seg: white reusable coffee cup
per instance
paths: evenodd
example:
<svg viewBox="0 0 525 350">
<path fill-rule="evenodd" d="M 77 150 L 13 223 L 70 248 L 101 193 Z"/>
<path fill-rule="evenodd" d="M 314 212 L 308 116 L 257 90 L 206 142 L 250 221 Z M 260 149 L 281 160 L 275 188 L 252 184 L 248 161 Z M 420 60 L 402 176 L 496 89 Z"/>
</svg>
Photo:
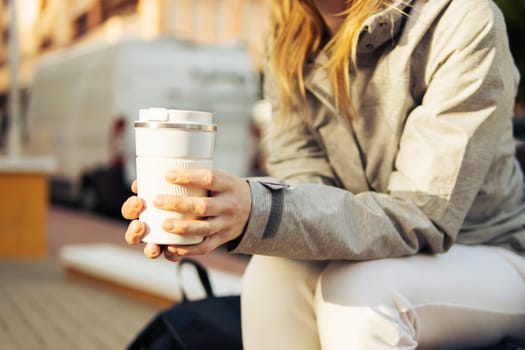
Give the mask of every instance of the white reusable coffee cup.
<svg viewBox="0 0 525 350">
<path fill-rule="evenodd" d="M 146 226 L 146 233 L 142 241 L 166 245 L 187 245 L 202 242 L 202 236 L 184 236 L 171 233 L 163 230 L 162 223 L 166 218 L 189 219 L 179 213 L 156 208 L 153 203 L 154 198 L 160 194 L 168 194 L 182 196 L 207 196 L 206 190 L 180 186 L 168 183 L 165 177 L 169 170 L 182 168 L 203 169 L 211 169 L 213 165 L 213 157 L 215 138 L 217 127 L 212 121 L 212 113 L 196 111 L 172 110 L 161 108 L 149 108 L 139 110 L 139 120 L 134 123 L 136 142 L 136 157 L 138 196 L 144 200 L 145 206 L 139 218 Z"/>
</svg>

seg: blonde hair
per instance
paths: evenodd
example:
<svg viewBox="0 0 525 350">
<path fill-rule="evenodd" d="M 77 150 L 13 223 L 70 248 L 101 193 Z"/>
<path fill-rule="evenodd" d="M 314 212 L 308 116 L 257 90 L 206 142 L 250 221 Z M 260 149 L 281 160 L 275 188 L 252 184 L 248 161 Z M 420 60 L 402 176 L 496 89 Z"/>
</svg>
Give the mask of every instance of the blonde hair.
<svg viewBox="0 0 525 350">
<path fill-rule="evenodd" d="M 328 30 L 319 12 L 311 0 L 273 0 L 272 5 L 270 33 L 271 37 L 270 58 L 270 66 L 276 76 L 280 89 L 283 116 L 296 107 L 293 102 L 298 92 L 303 101 L 307 100 L 304 82 L 303 69 L 306 61 L 312 54 L 319 50 L 323 50 L 328 56 L 327 68 L 329 81 L 333 91 L 336 108 L 349 120 L 352 115 L 352 105 L 349 88 L 350 79 L 349 70 L 357 64 L 357 45 L 364 22 L 372 15 L 392 4 L 393 0 L 357 0 L 349 1 L 347 9 L 340 15 L 346 17 L 338 32 L 327 42 L 322 42 L 327 36 Z"/>
</svg>

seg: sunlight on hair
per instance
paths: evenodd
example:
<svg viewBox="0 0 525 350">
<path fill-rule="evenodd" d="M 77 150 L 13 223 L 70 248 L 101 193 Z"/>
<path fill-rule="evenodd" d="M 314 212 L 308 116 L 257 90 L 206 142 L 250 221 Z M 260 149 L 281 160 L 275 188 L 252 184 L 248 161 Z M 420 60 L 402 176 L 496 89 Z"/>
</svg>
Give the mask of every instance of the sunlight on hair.
<svg viewBox="0 0 525 350">
<path fill-rule="evenodd" d="M 352 103 L 349 91 L 350 78 L 349 73 L 351 67 L 355 67 L 357 60 L 357 45 L 363 25 L 368 18 L 393 4 L 394 0 L 354 0 L 348 2 L 348 8 L 341 14 L 345 19 L 340 29 L 333 37 L 329 37 L 328 29 L 312 0 L 272 0 L 271 39 L 269 50 L 270 60 L 270 66 L 279 84 L 282 108 L 281 119 L 285 119 L 287 114 L 298 108 L 297 104 L 306 100 L 306 93 L 304 84 L 303 67 L 308 58 L 316 52 L 322 50 L 329 57 L 327 65 L 328 76 L 335 98 L 336 107 L 344 117 L 350 120 L 352 116 Z"/>
</svg>

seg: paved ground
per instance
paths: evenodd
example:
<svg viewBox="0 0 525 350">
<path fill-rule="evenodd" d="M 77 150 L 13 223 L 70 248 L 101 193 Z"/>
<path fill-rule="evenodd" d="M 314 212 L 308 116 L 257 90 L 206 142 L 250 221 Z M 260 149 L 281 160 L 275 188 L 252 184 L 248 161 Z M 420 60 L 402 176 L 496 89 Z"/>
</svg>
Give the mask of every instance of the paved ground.
<svg viewBox="0 0 525 350">
<path fill-rule="evenodd" d="M 132 338 L 158 310 L 154 306 L 136 301 L 83 281 L 65 279 L 59 265 L 53 261 L 39 262 L 0 262 L 0 348 L 8 350 L 25 350 L 34 349 L 51 350 L 84 349 L 88 350 L 99 349 L 124 349 Z"/>
<path fill-rule="evenodd" d="M 0 260 L 0 348 L 8 350 L 45 349 L 61 350 L 72 349 L 100 349 L 111 350 L 123 349 L 138 331 L 159 311 L 159 307 L 145 303 L 88 281 L 67 278 L 57 259 L 58 251 L 63 244 L 102 243 L 111 243 L 127 247 L 123 238 L 126 222 L 87 214 L 82 214 L 67 208 L 53 207 L 49 212 L 48 235 L 49 258 L 31 261 Z M 245 267 L 247 259 L 234 257 L 221 250 L 208 256 L 199 258 L 205 265 L 230 272 L 241 274 Z M 142 249 L 138 247 L 129 249 Z"/>
</svg>

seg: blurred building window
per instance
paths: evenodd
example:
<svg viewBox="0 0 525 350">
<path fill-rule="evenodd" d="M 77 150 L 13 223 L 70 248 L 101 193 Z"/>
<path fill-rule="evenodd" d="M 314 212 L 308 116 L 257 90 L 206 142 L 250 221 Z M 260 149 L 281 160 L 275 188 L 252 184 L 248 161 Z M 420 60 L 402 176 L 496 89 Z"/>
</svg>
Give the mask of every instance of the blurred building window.
<svg viewBox="0 0 525 350">
<path fill-rule="evenodd" d="M 46 37 L 41 40 L 39 50 L 41 51 L 45 51 L 49 49 L 53 46 L 53 42 L 51 38 L 50 37 Z"/>
<path fill-rule="evenodd" d="M 89 28 L 88 27 L 88 15 L 87 13 L 83 13 L 83 14 L 77 17 L 74 22 L 74 37 L 75 39 L 79 38 L 85 34 L 86 34 Z"/>
<path fill-rule="evenodd" d="M 114 16 L 125 15 L 135 13 L 136 11 L 139 0 L 101 0 L 102 6 L 102 20 L 106 20 Z"/>
</svg>

